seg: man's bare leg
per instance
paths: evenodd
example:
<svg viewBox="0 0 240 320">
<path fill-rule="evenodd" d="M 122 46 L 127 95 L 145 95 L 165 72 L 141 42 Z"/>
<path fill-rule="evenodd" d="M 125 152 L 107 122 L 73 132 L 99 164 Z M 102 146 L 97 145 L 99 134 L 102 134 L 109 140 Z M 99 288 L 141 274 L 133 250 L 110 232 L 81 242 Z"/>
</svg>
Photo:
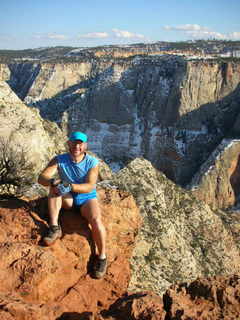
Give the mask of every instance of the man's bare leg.
<svg viewBox="0 0 240 320">
<path fill-rule="evenodd" d="M 63 208 L 68 209 L 72 207 L 73 201 L 72 196 L 69 194 L 62 196 L 55 195 L 51 187 L 48 199 L 48 203 L 49 217 L 50 217 L 48 233 L 44 236 L 43 241 L 45 245 L 49 246 L 55 243 L 56 240 L 62 237 L 62 231 L 60 226 L 59 225 L 58 221 L 60 209 L 63 207 Z"/>
<path fill-rule="evenodd" d="M 58 225 L 58 221 L 60 209 L 63 207 L 64 209 L 68 209 L 72 208 L 73 204 L 73 199 L 70 193 L 63 196 L 58 196 L 53 193 L 51 189 L 50 190 L 48 198 L 48 208 L 50 220 L 49 223 L 51 225 Z"/>
<path fill-rule="evenodd" d="M 81 213 L 83 217 L 85 217 L 91 226 L 92 230 L 92 236 L 98 251 L 98 255 L 100 259 L 105 259 L 106 257 L 106 233 L 105 228 L 102 221 L 100 207 L 97 199 L 89 199 L 81 208 Z"/>
<path fill-rule="evenodd" d="M 106 233 L 105 228 L 102 222 L 101 213 L 100 207 L 97 199 L 91 199 L 86 202 L 81 208 L 81 212 L 83 217 L 85 217 L 91 226 L 93 239 L 98 251 L 98 256 L 95 257 L 93 268 L 93 277 L 98 279 L 102 278 L 105 274 L 107 269 L 106 246 Z"/>
</svg>

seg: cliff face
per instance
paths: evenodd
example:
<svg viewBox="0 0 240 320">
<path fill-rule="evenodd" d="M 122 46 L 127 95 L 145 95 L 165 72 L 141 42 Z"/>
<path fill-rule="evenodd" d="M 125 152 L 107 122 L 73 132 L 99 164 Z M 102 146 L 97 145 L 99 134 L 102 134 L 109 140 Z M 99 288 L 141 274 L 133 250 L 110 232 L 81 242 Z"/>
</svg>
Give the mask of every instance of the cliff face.
<svg viewBox="0 0 240 320">
<path fill-rule="evenodd" d="M 11 73 L 9 68 L 8 65 L 2 64 L 0 62 L 0 80 L 2 81 L 6 81 L 10 79 Z"/>
<path fill-rule="evenodd" d="M 240 173 L 239 168 L 240 140 L 236 139 L 234 140 L 228 139 L 224 139 L 203 164 L 193 178 L 191 182 L 187 187 L 197 198 L 202 200 L 209 204 L 213 208 L 228 208 L 238 203 L 240 190 Z"/>
<path fill-rule="evenodd" d="M 204 161 L 233 125 L 237 115 L 240 98 L 239 82 L 240 78 L 240 63 L 226 62 L 189 61 L 180 57 L 168 56 L 150 56 L 148 57 L 133 57 L 126 59 L 91 59 L 76 63 L 60 64 L 45 64 L 22 66 L 9 66 L 10 77 L 9 82 L 12 87 L 27 103 L 32 104 L 39 108 L 42 116 L 59 123 L 65 131 L 77 129 L 88 132 L 90 139 L 89 143 L 91 150 L 110 163 L 123 163 L 138 156 L 142 156 L 146 158 L 176 182 L 183 184 L 188 183 L 200 164 Z M 22 80 L 26 74 L 33 74 L 31 79 L 25 87 Z M 2 76 L 6 79 L 8 72 L 4 71 Z M 24 70 L 28 68 L 21 76 L 20 70 Z"/>
</svg>

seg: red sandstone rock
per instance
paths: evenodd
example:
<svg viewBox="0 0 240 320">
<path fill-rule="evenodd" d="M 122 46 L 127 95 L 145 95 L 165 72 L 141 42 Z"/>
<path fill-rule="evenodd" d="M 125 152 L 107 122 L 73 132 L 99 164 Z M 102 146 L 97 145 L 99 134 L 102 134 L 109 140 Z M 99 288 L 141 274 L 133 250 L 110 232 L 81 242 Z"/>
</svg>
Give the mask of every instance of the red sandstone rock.
<svg viewBox="0 0 240 320">
<path fill-rule="evenodd" d="M 56 313 L 60 313 L 60 308 L 57 306 L 52 306 L 50 307 L 46 305 L 43 306 L 39 304 L 35 305 L 33 304 L 27 303 L 22 299 L 18 298 L 15 296 L 8 295 L 0 293 L 0 319 L 3 320 L 52 320 L 56 319 Z"/>
<path fill-rule="evenodd" d="M 90 320 L 128 320 L 160 320 L 164 319 L 173 320 L 218 320 L 222 319 L 227 320 L 240 318 L 240 277 L 236 275 L 225 277 L 216 277 L 212 279 L 198 279 L 190 283 L 184 283 L 171 287 L 162 298 L 150 292 L 126 293 L 130 277 L 129 260 L 134 244 L 134 240 L 141 222 L 138 210 L 133 199 L 129 194 L 115 190 L 104 190 L 99 190 L 104 222 L 107 228 L 108 238 L 107 242 L 109 265 L 106 276 L 99 280 L 92 279 L 88 272 L 88 264 L 92 248 L 91 233 L 84 219 L 80 217 L 78 213 L 71 211 L 63 213 L 61 219 L 64 234 L 62 239 L 57 241 L 52 247 L 42 247 L 41 242 L 41 237 L 48 223 L 43 219 L 46 215 L 44 202 L 27 204 L 23 201 L 0 201 L 0 320 L 77 320 L 81 319 Z"/>
<path fill-rule="evenodd" d="M 110 307 L 108 311 L 102 312 L 102 316 L 106 319 L 110 319 L 119 320 L 123 319 L 140 320 L 164 320 L 166 313 L 163 307 L 163 302 L 161 298 L 155 294 L 150 292 L 139 292 L 134 294 L 130 294 L 130 293 L 119 299 Z"/>
<path fill-rule="evenodd" d="M 167 311 L 167 316 L 169 320 L 173 319 L 176 320 L 218 320 L 222 319 L 227 320 L 236 320 L 240 318 L 240 277 L 237 275 L 226 277 L 215 277 L 211 279 L 198 279 L 190 283 L 185 283 L 171 287 L 164 296 L 165 308 Z"/>
<path fill-rule="evenodd" d="M 0 209 L 0 275 L 1 291 L 6 294 L 15 294 L 26 302 L 37 304 L 45 304 L 58 303 L 61 307 L 62 312 L 68 313 L 75 312 L 79 313 L 88 312 L 95 312 L 100 308 L 106 308 L 126 291 L 130 275 L 129 260 L 134 244 L 134 240 L 141 222 L 141 218 L 132 196 L 126 193 L 113 190 L 99 190 L 104 222 L 107 230 L 107 242 L 109 266 L 106 276 L 100 280 L 92 279 L 88 273 L 88 263 L 90 258 L 92 244 L 90 231 L 85 220 L 77 213 L 72 211 L 64 212 L 61 218 L 63 230 L 63 238 L 50 247 L 42 247 L 40 240 L 47 224 L 34 210 L 38 208 L 27 206 L 23 207 L 23 202 L 5 202 Z"/>
</svg>

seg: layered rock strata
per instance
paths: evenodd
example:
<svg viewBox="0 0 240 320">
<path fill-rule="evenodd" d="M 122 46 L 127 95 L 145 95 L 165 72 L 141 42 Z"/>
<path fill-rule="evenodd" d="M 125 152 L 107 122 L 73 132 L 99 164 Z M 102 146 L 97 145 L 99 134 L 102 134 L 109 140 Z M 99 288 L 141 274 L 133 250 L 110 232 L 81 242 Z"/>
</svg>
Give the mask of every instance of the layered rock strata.
<svg viewBox="0 0 240 320">
<path fill-rule="evenodd" d="M 240 66 L 238 62 L 205 61 L 189 60 L 175 56 L 149 56 L 147 57 L 133 57 L 126 59 L 100 58 L 82 59 L 82 62 L 60 64 L 41 63 L 37 66 L 7 66 L 9 70 L 2 73 L 5 80 L 9 72 L 9 83 L 16 92 L 28 103 L 37 106 L 44 117 L 58 122 L 65 131 L 78 130 L 86 131 L 90 137 L 89 143 L 93 152 L 105 160 L 113 164 L 117 163 L 121 165 L 138 156 L 143 156 L 149 160 L 169 177 L 178 183 L 187 184 L 199 167 L 233 126 L 239 111 L 240 95 L 239 85 L 240 77 Z M 32 74 L 32 78 L 28 82 L 28 91 L 22 80 L 28 75 Z M 24 71 L 27 67 L 30 71 Z"/>
</svg>

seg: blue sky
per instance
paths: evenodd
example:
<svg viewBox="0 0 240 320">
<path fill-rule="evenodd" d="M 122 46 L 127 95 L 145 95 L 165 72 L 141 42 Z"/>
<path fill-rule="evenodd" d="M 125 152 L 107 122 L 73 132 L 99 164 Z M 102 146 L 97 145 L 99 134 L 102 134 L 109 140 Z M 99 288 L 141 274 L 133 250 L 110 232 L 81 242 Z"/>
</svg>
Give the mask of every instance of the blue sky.
<svg viewBox="0 0 240 320">
<path fill-rule="evenodd" d="M 19 49 L 36 48 L 50 46 L 69 46 L 82 47 L 109 44 L 126 44 L 140 42 L 173 41 L 196 39 L 207 39 L 211 38 L 240 40 L 240 0 L 164 0 L 122 0 L 118 1 L 110 0 L 39 0 L 0 0 L 0 49 Z"/>
</svg>

